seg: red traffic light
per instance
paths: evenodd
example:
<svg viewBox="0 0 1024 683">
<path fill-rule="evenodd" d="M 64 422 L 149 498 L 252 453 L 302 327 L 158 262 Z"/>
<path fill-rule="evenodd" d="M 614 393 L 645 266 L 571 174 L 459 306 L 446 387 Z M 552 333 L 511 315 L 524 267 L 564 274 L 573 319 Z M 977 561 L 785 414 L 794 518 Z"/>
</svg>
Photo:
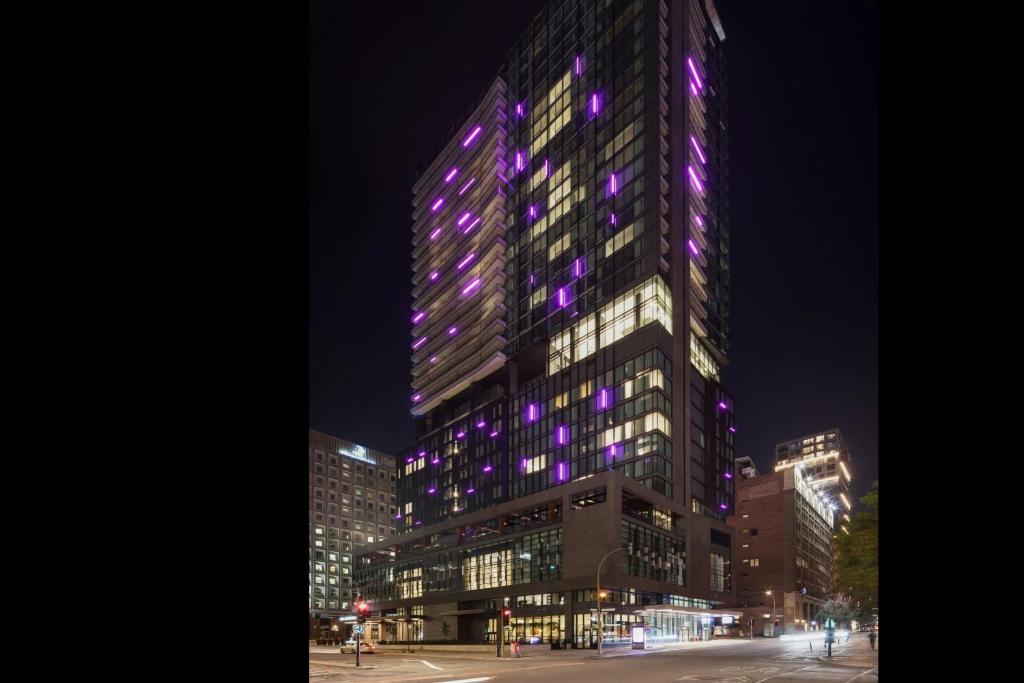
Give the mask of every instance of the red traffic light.
<svg viewBox="0 0 1024 683">
<path fill-rule="evenodd" d="M 510 617 L 511 615 L 511 611 L 510 609 L 507 609 L 503 610 L 503 616 L 506 617 Z"/>
<path fill-rule="evenodd" d="M 369 608 L 368 604 L 364 602 L 361 602 L 357 604 L 357 611 L 362 612 L 368 611 Z"/>
</svg>

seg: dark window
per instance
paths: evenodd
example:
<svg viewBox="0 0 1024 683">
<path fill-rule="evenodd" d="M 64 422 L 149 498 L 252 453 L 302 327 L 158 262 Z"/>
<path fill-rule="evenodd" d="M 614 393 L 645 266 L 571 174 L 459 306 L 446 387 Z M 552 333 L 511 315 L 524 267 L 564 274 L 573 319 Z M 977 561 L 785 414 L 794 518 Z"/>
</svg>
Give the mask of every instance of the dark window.
<svg viewBox="0 0 1024 683">
<path fill-rule="evenodd" d="M 711 543 L 725 547 L 731 547 L 731 536 L 728 534 L 714 529 L 710 529 L 710 537 Z"/>
</svg>

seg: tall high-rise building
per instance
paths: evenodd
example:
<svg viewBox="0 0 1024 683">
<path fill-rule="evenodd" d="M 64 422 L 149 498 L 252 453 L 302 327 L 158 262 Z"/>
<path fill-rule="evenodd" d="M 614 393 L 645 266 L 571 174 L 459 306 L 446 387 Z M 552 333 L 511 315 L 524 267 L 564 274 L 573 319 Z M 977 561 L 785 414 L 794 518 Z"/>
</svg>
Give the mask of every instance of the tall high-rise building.
<svg viewBox="0 0 1024 683">
<path fill-rule="evenodd" d="M 350 613 L 353 596 L 353 556 L 365 545 L 395 535 L 396 481 L 394 457 L 312 429 L 309 433 L 308 455 L 309 473 L 309 595 L 310 638 L 320 638 L 322 634 L 334 637 L 346 637 L 335 617 Z"/>
<path fill-rule="evenodd" d="M 513 605 L 513 633 L 582 644 L 595 643 L 595 574 L 601 561 L 606 640 L 625 637 L 632 623 L 645 622 L 657 638 L 700 637 L 718 616 L 714 606 L 732 601 L 732 540 L 724 518 L 734 510 L 734 405 L 719 376 L 728 359 L 729 312 L 728 113 L 723 29 L 712 0 L 552 0 L 514 45 L 471 113 L 413 186 L 412 411 L 416 440 L 398 462 L 398 539 L 371 547 L 357 568 L 358 579 L 379 608 L 407 618 L 396 635 L 471 641 L 497 637 L 500 605 Z"/>
<path fill-rule="evenodd" d="M 821 490 L 824 495 L 841 507 L 837 514 L 837 527 L 844 530 L 850 521 L 850 513 L 853 501 L 850 489 L 852 478 L 850 454 L 839 429 L 834 428 L 776 444 L 774 459 L 774 470 L 778 472 L 788 468 L 799 467 L 808 481 Z"/>
</svg>

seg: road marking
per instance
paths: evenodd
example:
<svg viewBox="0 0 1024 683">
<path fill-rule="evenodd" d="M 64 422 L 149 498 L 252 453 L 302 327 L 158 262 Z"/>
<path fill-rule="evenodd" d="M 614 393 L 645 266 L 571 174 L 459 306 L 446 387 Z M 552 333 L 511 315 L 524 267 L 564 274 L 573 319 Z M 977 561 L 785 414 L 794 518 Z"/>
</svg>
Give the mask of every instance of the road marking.
<svg viewBox="0 0 1024 683">
<path fill-rule="evenodd" d="M 569 663 L 564 663 L 526 667 L 517 667 L 511 671 L 515 672 L 535 669 L 539 669 L 563 667 L 570 666 L 583 665 L 587 662 L 571 662 Z M 390 678 L 391 681 L 415 681 L 432 680 L 444 678 L 454 674 L 443 674 L 438 675 Z M 475 674 L 506 674 L 510 672 L 508 668 L 471 672 L 464 672 L 470 675 Z M 443 681 L 442 683 L 460 683 L 456 681 Z M 513 660 L 508 658 L 509 665 L 513 665 Z"/>
<path fill-rule="evenodd" d="M 770 679 L 786 674 L 794 673 L 798 671 L 814 668 L 815 664 L 811 666 L 806 666 L 798 669 L 787 671 L 782 672 L 768 676 L 757 681 L 754 683 L 762 683 Z"/>
<path fill-rule="evenodd" d="M 850 683 L 860 677 L 872 672 L 876 670 L 875 667 L 872 668 L 857 675 L 852 678 L 848 679 L 845 683 Z"/>
<path fill-rule="evenodd" d="M 443 668 L 436 666 L 425 660 L 417 660 L 405 659 L 402 661 L 413 662 L 419 662 L 424 664 L 427 666 L 432 668 L 436 670 L 444 670 Z"/>
<path fill-rule="evenodd" d="M 481 683 L 489 680 L 493 677 L 476 677 L 478 678 L 461 679 L 450 681 L 444 683 Z"/>
</svg>

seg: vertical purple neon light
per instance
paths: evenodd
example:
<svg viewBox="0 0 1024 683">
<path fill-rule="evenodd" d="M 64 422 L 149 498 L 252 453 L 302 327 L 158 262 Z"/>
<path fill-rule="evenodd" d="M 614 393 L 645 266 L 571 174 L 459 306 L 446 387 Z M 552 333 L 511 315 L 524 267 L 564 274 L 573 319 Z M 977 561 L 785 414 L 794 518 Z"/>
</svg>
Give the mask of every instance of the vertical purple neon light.
<svg viewBox="0 0 1024 683">
<path fill-rule="evenodd" d="M 690 135 L 690 139 L 694 149 L 697 154 L 699 159 L 702 164 L 706 164 L 706 159 L 702 153 L 698 142 L 693 135 Z"/>
<path fill-rule="evenodd" d="M 610 195 L 617 195 L 617 179 L 615 174 L 611 172 L 609 181 Z"/>
<path fill-rule="evenodd" d="M 691 79 L 689 82 L 689 86 L 691 91 L 694 96 L 698 96 L 698 91 L 693 81 Z"/>
<path fill-rule="evenodd" d="M 692 166 L 688 166 L 687 170 L 692 184 L 697 191 L 703 193 L 704 189 L 697 175 Z"/>
<path fill-rule="evenodd" d="M 575 73 L 578 77 L 581 73 L 581 61 L 579 56 L 578 55 L 575 59 Z"/>
<path fill-rule="evenodd" d="M 687 57 L 687 63 L 691 73 L 699 89 L 703 90 L 704 86 L 697 70 L 691 57 Z"/>
<path fill-rule="evenodd" d="M 545 178 L 549 178 L 550 176 L 550 169 L 549 160 L 545 158 L 544 166 L 545 174 Z"/>
<path fill-rule="evenodd" d="M 467 137 L 462 144 L 464 148 L 468 147 L 479 134 L 482 130 L 482 126 L 477 125 L 473 130 Z"/>
<path fill-rule="evenodd" d="M 694 256 L 698 255 L 699 251 L 697 246 L 692 239 L 688 239 L 687 243 L 689 248 Z"/>
</svg>

